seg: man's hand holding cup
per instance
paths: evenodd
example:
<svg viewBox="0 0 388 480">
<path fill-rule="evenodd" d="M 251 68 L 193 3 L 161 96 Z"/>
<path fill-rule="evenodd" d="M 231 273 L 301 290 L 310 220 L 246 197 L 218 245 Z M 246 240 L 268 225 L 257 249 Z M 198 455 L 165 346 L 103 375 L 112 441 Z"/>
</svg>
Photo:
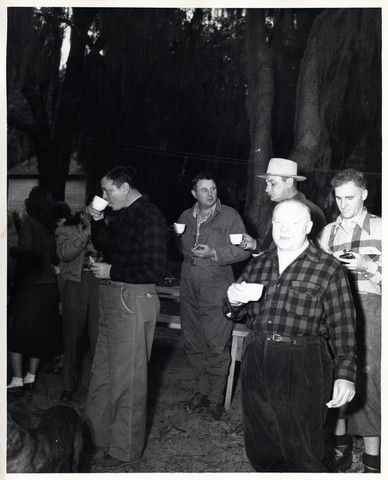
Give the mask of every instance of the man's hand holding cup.
<svg viewBox="0 0 388 480">
<path fill-rule="evenodd" d="M 104 214 L 103 212 L 109 203 L 109 202 L 104 199 L 103 198 L 96 195 L 97 196 L 94 196 L 93 200 L 89 206 L 89 212 L 93 219 L 96 221 L 100 220 L 104 218 Z"/>
</svg>

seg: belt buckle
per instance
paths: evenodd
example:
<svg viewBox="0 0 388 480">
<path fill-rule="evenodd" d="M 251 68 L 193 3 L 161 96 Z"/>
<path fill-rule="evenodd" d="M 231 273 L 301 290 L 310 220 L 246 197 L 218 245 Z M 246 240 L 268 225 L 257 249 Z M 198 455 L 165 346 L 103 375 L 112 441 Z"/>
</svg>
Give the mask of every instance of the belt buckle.
<svg viewBox="0 0 388 480">
<path fill-rule="evenodd" d="M 276 334 L 272 334 L 271 339 L 276 342 L 281 342 L 282 340 L 282 336 L 280 334 L 274 333 Z"/>
</svg>

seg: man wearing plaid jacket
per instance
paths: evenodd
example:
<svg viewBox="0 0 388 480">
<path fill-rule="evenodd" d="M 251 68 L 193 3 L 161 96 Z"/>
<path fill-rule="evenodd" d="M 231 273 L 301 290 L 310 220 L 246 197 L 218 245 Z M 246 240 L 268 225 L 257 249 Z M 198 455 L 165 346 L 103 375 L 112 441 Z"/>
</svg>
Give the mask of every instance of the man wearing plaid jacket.
<svg viewBox="0 0 388 480">
<path fill-rule="evenodd" d="M 242 357 L 241 381 L 246 454 L 255 470 L 261 472 L 328 472 L 323 462 L 324 450 L 324 423 L 328 407 L 337 408 L 352 400 L 355 393 L 354 383 L 356 374 L 355 355 L 355 314 L 352 297 L 345 269 L 337 259 L 316 247 L 307 237 L 312 227 L 311 215 L 308 207 L 298 200 L 290 199 L 280 202 L 274 209 L 272 221 L 272 235 L 277 248 L 264 251 L 250 262 L 238 280 L 229 287 L 223 313 L 234 322 L 245 319 L 250 332 L 245 341 Z M 264 284 L 263 294 L 258 301 L 250 301 L 244 290 L 244 282 Z M 331 381 L 334 370 L 334 387 Z"/>
</svg>

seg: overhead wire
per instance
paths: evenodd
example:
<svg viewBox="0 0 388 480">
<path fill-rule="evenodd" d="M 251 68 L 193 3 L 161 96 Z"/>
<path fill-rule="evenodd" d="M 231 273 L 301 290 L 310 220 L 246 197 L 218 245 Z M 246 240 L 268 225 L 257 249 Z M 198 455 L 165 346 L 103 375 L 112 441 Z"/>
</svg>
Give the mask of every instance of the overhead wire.
<svg viewBox="0 0 388 480">
<path fill-rule="evenodd" d="M 171 150 L 163 149 L 141 145 L 131 144 L 125 142 L 115 141 L 110 141 L 88 138 L 83 138 L 84 143 L 103 145 L 124 148 L 130 151 L 149 154 L 156 154 L 171 157 L 180 158 L 185 161 L 192 160 L 204 161 L 216 163 L 221 163 L 239 166 L 243 165 L 247 166 L 251 161 L 248 159 L 238 158 L 218 156 Z M 308 171 L 319 173 L 335 173 L 339 170 L 332 169 L 314 168 Z M 364 172 L 365 175 L 377 176 L 381 177 L 381 173 L 375 172 Z"/>
</svg>

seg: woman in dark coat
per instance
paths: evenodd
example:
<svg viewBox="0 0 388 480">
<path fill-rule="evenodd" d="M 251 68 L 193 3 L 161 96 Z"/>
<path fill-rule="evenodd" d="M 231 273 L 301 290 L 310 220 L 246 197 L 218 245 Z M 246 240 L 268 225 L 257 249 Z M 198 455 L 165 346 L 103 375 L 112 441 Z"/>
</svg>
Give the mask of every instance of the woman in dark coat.
<svg viewBox="0 0 388 480">
<path fill-rule="evenodd" d="M 35 377 L 41 358 L 53 357 L 63 352 L 59 311 L 58 304 L 58 286 L 53 264 L 57 263 L 55 238 L 54 233 L 56 227 L 54 201 L 49 191 L 45 187 L 38 186 L 33 188 L 25 202 L 26 213 L 21 222 L 17 247 L 12 247 L 10 253 L 16 260 L 16 271 L 10 306 L 10 322 L 8 334 L 8 349 L 10 356 L 13 378 L 7 388 L 33 387 L 35 383 Z M 28 371 L 23 379 L 23 357 L 29 357 Z"/>
</svg>

